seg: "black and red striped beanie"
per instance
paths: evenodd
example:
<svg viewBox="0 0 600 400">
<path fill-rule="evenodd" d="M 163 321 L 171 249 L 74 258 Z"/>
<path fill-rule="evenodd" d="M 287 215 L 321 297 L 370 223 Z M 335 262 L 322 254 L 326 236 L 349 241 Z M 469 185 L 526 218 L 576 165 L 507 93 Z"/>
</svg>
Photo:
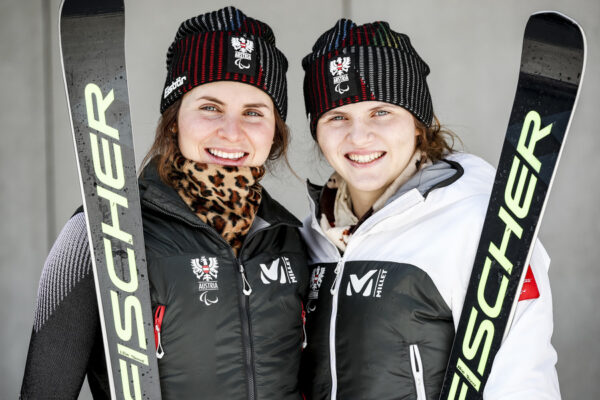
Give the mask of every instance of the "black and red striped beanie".
<svg viewBox="0 0 600 400">
<path fill-rule="evenodd" d="M 267 24 L 247 16 L 241 11 L 232 6 L 200 15 L 182 22 L 167 53 L 167 75 L 160 105 L 161 113 L 187 92 L 202 84 L 217 81 L 235 81 L 250 84 L 266 92 L 271 98 L 281 117 L 285 120 L 287 112 L 287 90 L 286 73 L 288 65 L 286 57 L 275 47 L 275 37 L 272 30 Z"/>
<path fill-rule="evenodd" d="M 426 81 L 426 77 L 429 73 L 429 68 L 413 48 L 407 35 L 393 31 L 387 22 L 380 21 L 357 26 L 352 20 L 340 19 L 335 26 L 320 36 L 314 45 L 311 53 L 304 57 L 302 65 L 305 72 L 304 85 L 304 94 L 306 111 L 310 121 L 311 134 L 316 138 L 316 127 L 318 119 L 326 112 L 334 108 L 347 104 L 371 100 L 387 102 L 400 106 L 406 109 L 427 126 L 431 125 L 433 114 L 432 101 Z"/>
</svg>

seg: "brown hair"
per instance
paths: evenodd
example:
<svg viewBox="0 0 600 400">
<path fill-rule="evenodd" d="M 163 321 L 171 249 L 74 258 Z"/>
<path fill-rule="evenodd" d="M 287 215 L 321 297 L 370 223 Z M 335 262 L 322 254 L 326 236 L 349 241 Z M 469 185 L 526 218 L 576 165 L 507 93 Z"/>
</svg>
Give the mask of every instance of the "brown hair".
<svg viewBox="0 0 600 400">
<path fill-rule="evenodd" d="M 180 98 L 165 110 L 159 120 L 155 135 L 155 139 L 150 149 L 142 161 L 140 170 L 151 160 L 155 159 L 157 169 L 159 175 L 163 182 L 172 186 L 169 177 L 172 166 L 172 160 L 179 151 L 178 136 L 175 128 L 177 123 L 177 116 L 181 105 L 182 99 Z M 277 159 L 282 158 L 287 166 L 291 169 L 287 156 L 287 151 L 289 143 L 290 132 L 289 128 L 275 107 L 274 111 L 275 119 L 275 133 L 273 143 L 266 164 L 266 168 L 271 168 Z"/>
<path fill-rule="evenodd" d="M 416 149 L 426 153 L 428 159 L 434 162 L 440 160 L 446 155 L 453 152 L 454 145 L 456 141 L 460 142 L 460 140 L 456 134 L 441 125 L 439 120 L 434 113 L 431 125 L 427 127 L 422 122 L 415 118 L 415 124 L 416 128 L 420 133 L 417 137 Z"/>
</svg>

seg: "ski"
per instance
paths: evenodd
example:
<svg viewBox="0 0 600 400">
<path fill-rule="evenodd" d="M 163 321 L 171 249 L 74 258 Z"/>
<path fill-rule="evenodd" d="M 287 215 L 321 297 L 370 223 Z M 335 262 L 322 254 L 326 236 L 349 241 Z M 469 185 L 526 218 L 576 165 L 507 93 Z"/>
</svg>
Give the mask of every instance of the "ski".
<svg viewBox="0 0 600 400">
<path fill-rule="evenodd" d="M 63 0 L 61 4 L 59 33 L 63 70 L 89 239 L 111 394 L 111 399 L 160 399 L 160 392 L 157 362 L 155 353 L 152 317 L 139 196 L 129 108 L 124 49 L 124 0 Z"/>
<path fill-rule="evenodd" d="M 525 29 L 520 70 L 516 93 L 475 260 L 447 368 L 440 399 L 481 399 L 494 359 L 510 326 L 543 213 L 577 100 L 585 64 L 585 37 L 579 25 L 568 17 L 556 12 L 540 12 L 530 16 Z"/>
</svg>

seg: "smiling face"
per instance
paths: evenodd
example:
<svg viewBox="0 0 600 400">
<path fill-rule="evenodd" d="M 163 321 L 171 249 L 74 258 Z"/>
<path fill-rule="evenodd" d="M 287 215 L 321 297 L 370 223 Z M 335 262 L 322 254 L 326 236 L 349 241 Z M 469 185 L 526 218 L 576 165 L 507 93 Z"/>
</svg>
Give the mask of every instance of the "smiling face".
<svg viewBox="0 0 600 400">
<path fill-rule="evenodd" d="M 273 142 L 275 131 L 275 115 L 273 103 L 269 95 L 257 88 L 243 83 L 227 81 L 219 81 L 198 86 L 183 96 L 177 119 L 179 149 L 184 157 L 197 162 L 236 166 L 262 166 L 267 159 Z"/>
<path fill-rule="evenodd" d="M 317 124 L 317 140 L 325 157 L 330 164 L 342 177 L 348 185 L 353 204 L 369 203 L 367 209 L 373 204 L 406 167 L 415 152 L 417 132 L 414 118 L 410 112 L 401 107 L 388 103 L 376 101 L 365 101 L 338 107 L 322 115 Z"/>
</svg>

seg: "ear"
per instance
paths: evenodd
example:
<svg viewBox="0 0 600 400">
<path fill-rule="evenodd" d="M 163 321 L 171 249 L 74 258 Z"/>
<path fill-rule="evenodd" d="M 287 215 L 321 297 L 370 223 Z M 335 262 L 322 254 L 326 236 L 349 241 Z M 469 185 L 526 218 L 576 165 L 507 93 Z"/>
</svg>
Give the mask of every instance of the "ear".
<svg viewBox="0 0 600 400">
<path fill-rule="evenodd" d="M 416 137 L 418 137 L 424 134 L 420 125 L 418 122 L 418 120 L 413 115 L 412 117 L 414 126 L 415 136 Z"/>
</svg>

